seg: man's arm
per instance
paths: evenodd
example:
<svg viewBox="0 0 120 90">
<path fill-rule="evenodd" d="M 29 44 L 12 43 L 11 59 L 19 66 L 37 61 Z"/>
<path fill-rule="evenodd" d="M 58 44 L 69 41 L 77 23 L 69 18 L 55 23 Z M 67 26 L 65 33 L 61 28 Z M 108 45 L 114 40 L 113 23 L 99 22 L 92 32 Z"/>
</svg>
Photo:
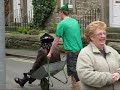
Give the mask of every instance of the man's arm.
<svg viewBox="0 0 120 90">
<path fill-rule="evenodd" d="M 58 44 L 60 39 L 60 37 L 58 36 L 56 36 L 53 42 L 50 50 L 47 56 L 49 60 L 51 57 L 51 55 L 54 50 Z"/>
</svg>

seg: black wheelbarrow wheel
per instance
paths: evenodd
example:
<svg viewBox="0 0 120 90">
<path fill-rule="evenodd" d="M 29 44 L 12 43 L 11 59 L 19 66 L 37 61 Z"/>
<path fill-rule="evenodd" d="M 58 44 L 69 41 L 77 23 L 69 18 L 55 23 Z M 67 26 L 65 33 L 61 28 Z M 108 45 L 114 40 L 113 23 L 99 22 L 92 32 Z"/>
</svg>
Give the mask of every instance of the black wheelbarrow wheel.
<svg viewBox="0 0 120 90">
<path fill-rule="evenodd" d="M 42 78 L 44 79 L 41 79 L 40 85 L 41 85 L 42 90 L 49 90 L 49 80 L 45 79 L 47 78 Z"/>
</svg>

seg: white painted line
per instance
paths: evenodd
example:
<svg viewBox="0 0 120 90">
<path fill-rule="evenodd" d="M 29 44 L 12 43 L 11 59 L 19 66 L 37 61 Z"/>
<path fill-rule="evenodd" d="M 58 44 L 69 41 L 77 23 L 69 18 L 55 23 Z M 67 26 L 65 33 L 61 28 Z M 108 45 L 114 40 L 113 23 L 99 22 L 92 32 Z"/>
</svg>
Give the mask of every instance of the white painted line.
<svg viewBox="0 0 120 90">
<path fill-rule="evenodd" d="M 20 58 L 8 58 L 11 60 L 21 62 L 30 63 L 34 63 L 36 61 L 22 59 Z"/>
</svg>

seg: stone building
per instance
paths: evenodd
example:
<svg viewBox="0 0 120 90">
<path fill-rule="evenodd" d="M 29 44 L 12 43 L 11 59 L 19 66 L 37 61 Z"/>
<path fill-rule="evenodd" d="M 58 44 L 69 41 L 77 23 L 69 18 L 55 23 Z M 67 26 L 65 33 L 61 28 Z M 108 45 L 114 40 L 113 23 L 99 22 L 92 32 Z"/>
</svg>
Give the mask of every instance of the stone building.
<svg viewBox="0 0 120 90">
<path fill-rule="evenodd" d="M 50 21 L 51 23 L 56 22 L 57 24 L 60 20 L 60 18 L 58 12 L 60 7 L 67 3 L 70 5 L 68 6 L 70 11 L 70 16 L 76 19 L 81 23 L 82 27 L 84 27 L 85 29 L 86 25 L 87 25 L 92 21 L 96 20 L 100 20 L 104 19 L 102 17 L 103 10 L 102 9 L 102 5 L 104 0 L 56 0 L 57 3 L 55 11 L 54 11 L 52 16 L 50 18 L 47 23 L 47 26 L 50 26 Z M 90 20 L 91 19 L 93 20 Z"/>
<path fill-rule="evenodd" d="M 102 1 L 100 0 L 56 0 L 57 4 L 55 12 L 57 12 L 59 7 L 60 7 L 66 3 L 69 2 L 69 6 L 72 16 L 76 18 L 77 19 L 78 19 L 88 11 L 91 9 L 98 7 L 101 8 Z M 6 18 L 10 18 L 11 17 L 9 16 L 14 17 L 18 18 L 16 17 L 22 18 L 22 20 L 26 20 L 26 17 L 25 16 L 29 15 L 30 9 L 31 11 L 33 7 L 32 6 L 32 0 L 5 0 L 5 4 Z M 33 13 L 32 11 L 31 13 Z M 25 15 L 26 14 L 28 15 Z"/>
<path fill-rule="evenodd" d="M 57 0 L 57 8 L 58 8 L 65 4 L 66 2 L 64 1 L 71 1 L 70 5 L 73 7 L 69 7 L 71 13 L 73 17 L 76 17 L 78 19 L 90 10 L 96 8 L 101 8 L 101 0 Z"/>
<path fill-rule="evenodd" d="M 70 15 L 75 18 L 79 21 L 80 21 L 81 24 L 85 21 L 84 23 L 86 23 L 85 27 L 88 23 L 90 23 L 85 20 L 84 19 L 84 18 L 88 18 L 89 21 L 89 19 L 93 18 L 92 19 L 90 22 L 93 21 L 94 19 L 97 20 L 101 20 L 106 22 L 109 28 L 109 21 L 110 23 L 109 19 L 110 17 L 109 13 L 110 9 L 109 4 L 110 0 L 55 0 L 57 3 L 55 10 L 53 13 L 53 14 L 50 18 L 47 23 L 47 25 L 51 25 L 48 23 L 55 22 L 53 23 L 58 23 L 60 20 L 60 18 L 58 14 L 58 9 L 63 5 L 66 3 L 69 3 Z M 5 15 L 6 23 L 13 22 L 17 22 L 22 23 L 31 22 L 33 17 L 33 11 L 32 0 L 5 0 Z M 113 31 L 120 31 L 117 28 Z M 94 9 L 99 9 L 96 11 L 94 11 Z M 94 15 L 96 14 L 96 16 L 92 16 Z M 113 0 L 111 1 L 116 1 L 114 0 Z M 81 19 L 83 18 L 83 20 Z"/>
</svg>

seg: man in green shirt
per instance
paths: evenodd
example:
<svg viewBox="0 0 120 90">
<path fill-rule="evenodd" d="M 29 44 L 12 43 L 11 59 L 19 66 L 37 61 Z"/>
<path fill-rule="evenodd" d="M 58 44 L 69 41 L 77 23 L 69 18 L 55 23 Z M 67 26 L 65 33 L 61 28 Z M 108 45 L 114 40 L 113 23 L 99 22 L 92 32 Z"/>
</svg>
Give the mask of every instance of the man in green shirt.
<svg viewBox="0 0 120 90">
<path fill-rule="evenodd" d="M 68 4 L 64 5 L 64 6 L 60 8 L 60 16 L 62 20 L 59 24 L 58 23 L 57 29 L 55 34 L 56 36 L 52 44 L 52 46 L 50 50 L 50 51 L 47 56 L 50 60 L 51 56 L 51 54 L 56 46 L 57 46 L 61 37 L 63 39 L 64 49 L 66 50 L 67 54 L 67 68 L 68 76 L 71 76 L 72 78 L 72 90 L 79 90 L 79 86 L 77 82 L 79 81 L 79 79 L 77 75 L 76 69 L 76 65 L 78 54 L 81 49 L 83 46 L 82 47 L 81 32 L 80 26 L 78 22 L 78 21 L 70 17 L 69 18 L 69 13 Z"/>
</svg>

